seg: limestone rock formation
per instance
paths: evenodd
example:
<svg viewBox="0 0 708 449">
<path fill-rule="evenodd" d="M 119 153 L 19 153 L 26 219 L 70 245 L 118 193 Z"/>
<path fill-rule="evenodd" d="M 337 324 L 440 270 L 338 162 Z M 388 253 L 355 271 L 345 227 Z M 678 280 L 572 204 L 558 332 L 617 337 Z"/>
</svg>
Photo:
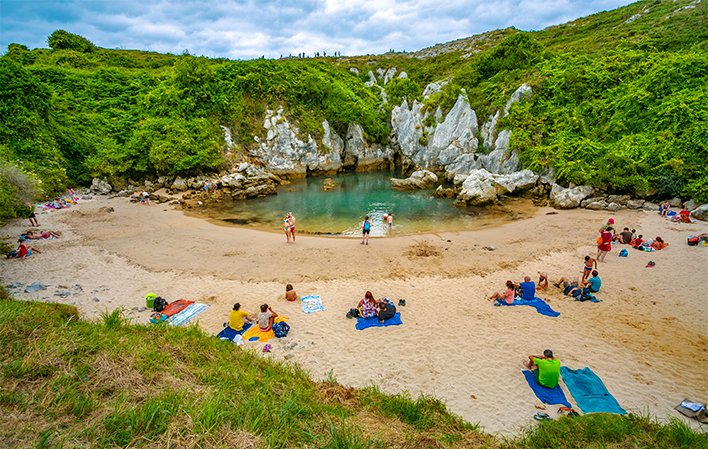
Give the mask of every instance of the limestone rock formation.
<svg viewBox="0 0 708 449">
<path fill-rule="evenodd" d="M 708 204 L 703 204 L 694 209 L 691 213 L 692 216 L 696 218 L 704 221 L 708 221 Z"/>
<path fill-rule="evenodd" d="M 517 190 L 525 190 L 534 187 L 538 179 L 538 175 L 529 170 L 524 170 L 508 174 L 495 174 L 491 173 L 485 169 L 473 170 L 467 177 L 462 184 L 462 189 L 457 198 L 467 204 L 478 205 L 489 203 L 497 200 L 500 195 L 511 193 Z"/>
<path fill-rule="evenodd" d="M 112 186 L 105 180 L 94 178 L 91 185 L 90 190 L 95 193 L 105 195 L 111 192 Z"/>
<path fill-rule="evenodd" d="M 553 184 L 550 196 L 552 206 L 557 208 L 564 209 L 574 208 L 579 206 L 582 200 L 592 194 L 593 190 L 592 186 L 581 186 L 569 188 L 565 188 L 557 184 Z"/>
<path fill-rule="evenodd" d="M 424 170 L 414 171 L 411 176 L 405 179 L 391 178 L 390 180 L 393 189 L 406 191 L 407 190 L 416 190 L 430 188 L 434 186 L 438 181 L 438 176 L 429 171 Z"/>
</svg>

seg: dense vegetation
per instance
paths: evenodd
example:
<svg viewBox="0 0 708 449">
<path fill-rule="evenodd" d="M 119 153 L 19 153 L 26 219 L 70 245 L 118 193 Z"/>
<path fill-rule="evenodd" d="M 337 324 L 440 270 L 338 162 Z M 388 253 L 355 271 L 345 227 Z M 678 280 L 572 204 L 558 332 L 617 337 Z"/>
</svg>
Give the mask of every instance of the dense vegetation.
<svg viewBox="0 0 708 449">
<path fill-rule="evenodd" d="M 490 448 L 501 449 L 524 448 L 691 448 L 708 447 L 708 435 L 696 433 L 676 419 L 662 426 L 645 417 L 597 414 L 576 418 L 566 417 L 544 423 L 514 440 L 501 440 L 480 432 L 477 428 L 448 413 L 444 405 L 433 398 L 422 397 L 414 400 L 406 395 L 385 395 L 373 387 L 360 390 L 342 387 L 333 379 L 318 384 L 295 365 L 279 363 L 204 334 L 195 327 L 141 326 L 127 324 L 118 310 L 104 316 L 100 322 L 81 321 L 75 308 L 67 305 L 12 301 L 0 286 L 0 441 L 9 447 L 64 448 L 84 447 L 261 448 Z"/>
<path fill-rule="evenodd" d="M 705 1 L 644 1 L 530 34 L 507 28 L 471 38 L 473 52 L 442 44 L 436 56 L 419 58 L 407 53 L 365 57 L 236 61 L 97 48 L 89 40 L 59 29 L 48 38 L 49 49 L 31 49 L 12 43 L 0 63 L 0 216 L 15 216 L 23 202 L 10 194 L 18 190 L 2 175 L 4 166 L 19 170 L 38 186 L 41 195 L 51 195 L 71 184 L 84 184 L 97 175 L 117 181 L 167 175 L 190 175 L 221 170 L 256 145 L 266 108 L 284 107 L 288 117 L 299 125 L 302 134 L 320 135 L 324 118 L 341 133 L 351 121 L 362 124 L 368 140 L 384 143 L 388 140 L 390 109 L 404 98 L 422 100 L 422 89 L 431 81 L 451 80 L 443 91 L 425 100 L 425 107 L 449 110 L 462 87 L 481 120 L 503 106 L 510 93 L 525 81 L 535 89 L 531 100 L 513 108 L 503 125 L 513 129 L 511 146 L 531 169 L 553 166 L 561 183 L 587 183 L 620 193 L 689 197 L 708 202 L 708 69 L 708 24 Z M 378 87 L 365 88 L 369 70 L 393 68 L 407 72 L 408 79 L 396 79 L 385 86 L 390 101 L 382 106 Z M 236 145 L 232 155 L 225 152 L 220 125 L 232 128 Z"/>
</svg>

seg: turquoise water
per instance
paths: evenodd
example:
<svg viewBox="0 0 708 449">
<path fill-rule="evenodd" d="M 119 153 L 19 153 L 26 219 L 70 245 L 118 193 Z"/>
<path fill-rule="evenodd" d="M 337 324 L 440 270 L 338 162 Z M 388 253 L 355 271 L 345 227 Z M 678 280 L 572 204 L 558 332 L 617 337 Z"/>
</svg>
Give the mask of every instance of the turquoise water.
<svg viewBox="0 0 708 449">
<path fill-rule="evenodd" d="M 388 172 L 371 172 L 367 173 L 351 173 L 332 176 L 336 184 L 334 189 L 326 192 L 321 191 L 324 177 L 311 177 L 297 180 L 279 187 L 277 195 L 248 200 L 222 202 L 205 206 L 199 213 L 219 222 L 246 227 L 282 232 L 282 219 L 287 212 L 292 212 L 296 218 L 296 233 L 361 236 L 361 223 L 367 214 L 372 222 L 371 236 L 378 236 L 472 229 L 488 224 L 519 217 L 520 211 L 502 207 L 470 208 L 458 208 L 453 204 L 453 200 L 433 198 L 433 190 L 402 192 L 392 190 L 389 179 L 393 175 Z M 389 212 L 394 214 L 393 228 L 389 230 L 383 219 L 383 215 Z"/>
</svg>

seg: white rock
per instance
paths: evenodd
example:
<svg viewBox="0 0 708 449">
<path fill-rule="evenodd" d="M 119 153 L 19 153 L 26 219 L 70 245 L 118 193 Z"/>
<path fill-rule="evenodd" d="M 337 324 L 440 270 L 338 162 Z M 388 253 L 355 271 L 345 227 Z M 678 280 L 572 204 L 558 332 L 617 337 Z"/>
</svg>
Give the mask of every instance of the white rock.
<svg viewBox="0 0 708 449">
<path fill-rule="evenodd" d="M 180 191 L 184 191 L 188 190 L 188 185 L 186 181 L 182 178 L 178 176 L 179 177 L 176 177 L 171 186 L 171 189 L 174 190 Z"/>
<path fill-rule="evenodd" d="M 557 184 L 553 184 L 550 196 L 551 203 L 555 208 L 566 209 L 578 207 L 581 201 L 587 197 L 593 192 L 593 188 L 590 186 L 581 186 L 570 188 L 565 188 Z"/>
<path fill-rule="evenodd" d="M 90 188 L 92 192 L 100 194 L 105 195 L 111 192 L 112 186 L 105 180 L 100 179 L 96 178 L 93 178 L 91 188 Z"/>
<path fill-rule="evenodd" d="M 708 221 L 708 204 L 704 204 L 699 206 L 691 212 L 691 215 L 696 218 L 704 221 Z"/>
</svg>

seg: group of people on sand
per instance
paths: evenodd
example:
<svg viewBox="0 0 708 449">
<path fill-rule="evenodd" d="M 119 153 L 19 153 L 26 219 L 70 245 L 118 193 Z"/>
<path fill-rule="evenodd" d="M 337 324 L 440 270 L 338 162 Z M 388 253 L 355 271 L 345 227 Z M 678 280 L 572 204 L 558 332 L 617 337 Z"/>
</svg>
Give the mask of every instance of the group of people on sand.
<svg viewBox="0 0 708 449">
<path fill-rule="evenodd" d="M 29 229 L 21 234 L 18 239 L 18 247 L 14 250 L 8 253 L 6 257 L 9 259 L 23 259 L 30 256 L 34 253 L 41 253 L 40 250 L 32 246 L 28 246 L 27 242 L 30 240 L 38 240 L 45 239 L 60 238 L 62 234 L 60 230 L 49 230 Z M 30 225 L 36 227 L 40 227 L 34 211 L 32 211 L 29 217 Z M 73 196 L 73 191 L 70 192 Z"/>
<path fill-rule="evenodd" d="M 510 280 L 506 280 L 506 289 L 502 292 L 498 292 L 491 295 L 488 299 L 495 301 L 495 305 L 500 305 L 504 303 L 508 305 L 513 303 L 516 298 L 528 301 L 533 300 L 536 296 L 537 284 L 531 280 L 531 276 L 525 276 L 523 282 L 515 283 Z M 539 272 L 538 289 L 544 289 L 548 287 L 548 278 L 546 273 Z"/>
<path fill-rule="evenodd" d="M 597 257 L 597 261 L 603 262 L 607 253 L 611 251 L 613 242 L 628 245 L 636 249 L 647 251 L 651 251 L 660 250 L 665 248 L 670 245 L 663 240 L 662 236 L 657 236 L 653 239 L 644 239 L 643 234 L 637 234 L 637 230 L 625 227 L 622 232 L 617 233 L 614 228 L 615 220 L 611 216 L 605 224 L 599 229 L 600 235 L 597 240 L 597 246 L 598 250 Z"/>
<path fill-rule="evenodd" d="M 228 323 L 228 327 L 235 331 L 237 333 L 243 333 L 244 329 L 246 323 L 256 323 L 261 331 L 265 332 L 270 331 L 278 315 L 268 304 L 262 304 L 259 308 L 259 312 L 255 315 L 252 314 L 242 309 L 240 303 L 235 303 L 231 311 Z"/>
<path fill-rule="evenodd" d="M 365 319 L 376 318 L 382 323 L 387 320 L 394 317 L 397 311 L 396 306 L 389 298 L 383 298 L 380 300 L 376 300 L 371 292 L 367 291 L 364 296 L 359 302 L 356 308 L 349 311 L 346 316 L 349 318 L 360 317 Z"/>
<path fill-rule="evenodd" d="M 659 206 L 659 214 L 663 217 L 667 218 L 674 222 L 689 223 L 693 223 L 693 220 L 691 218 L 691 212 L 685 205 L 677 214 L 670 210 L 671 206 L 669 201 L 663 201 Z"/>
<path fill-rule="evenodd" d="M 60 209 L 70 207 L 78 203 L 79 198 L 71 188 L 67 190 L 66 194 L 60 197 L 56 197 L 53 201 L 49 201 L 41 206 L 45 209 Z"/>
<path fill-rule="evenodd" d="M 292 212 L 288 212 L 284 217 L 283 222 L 283 229 L 287 239 L 287 243 L 295 243 L 295 227 L 296 219 Z"/>
</svg>

